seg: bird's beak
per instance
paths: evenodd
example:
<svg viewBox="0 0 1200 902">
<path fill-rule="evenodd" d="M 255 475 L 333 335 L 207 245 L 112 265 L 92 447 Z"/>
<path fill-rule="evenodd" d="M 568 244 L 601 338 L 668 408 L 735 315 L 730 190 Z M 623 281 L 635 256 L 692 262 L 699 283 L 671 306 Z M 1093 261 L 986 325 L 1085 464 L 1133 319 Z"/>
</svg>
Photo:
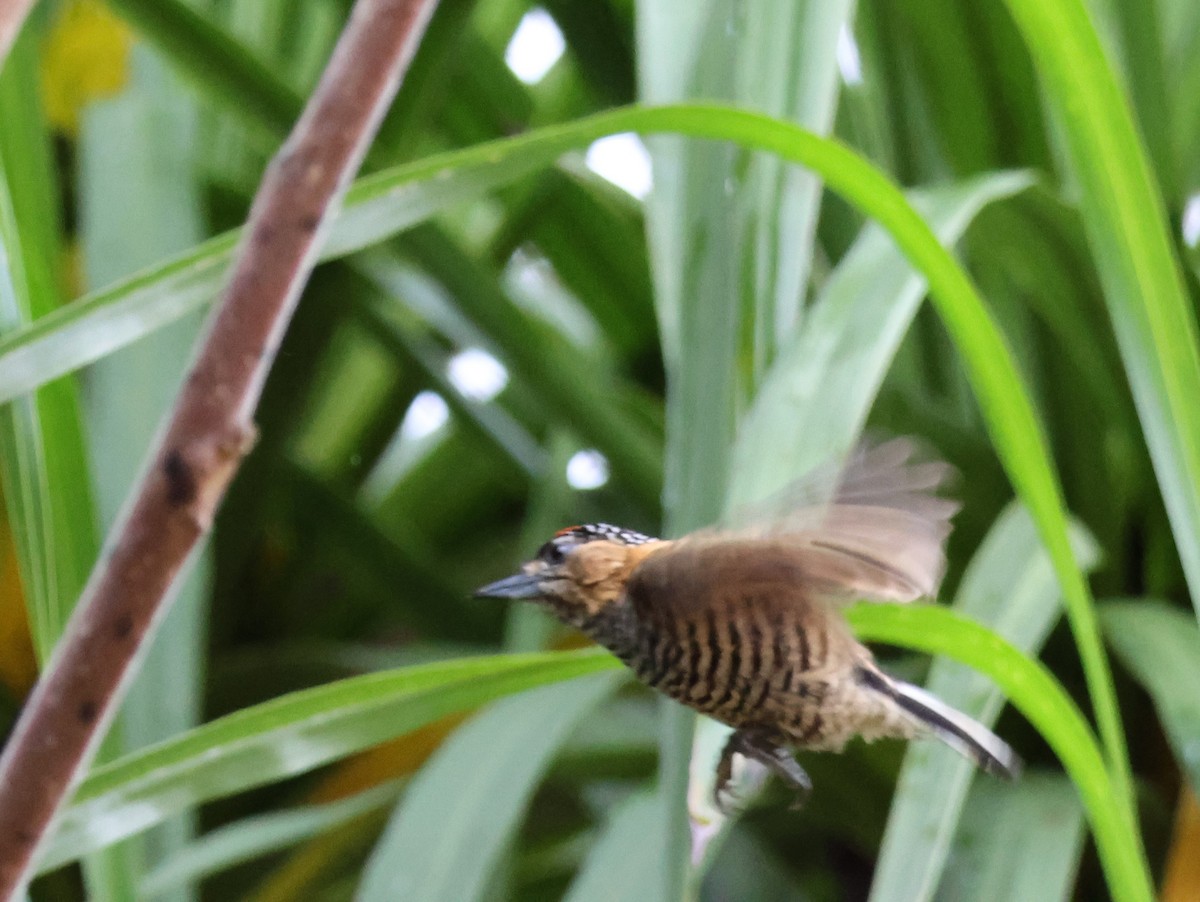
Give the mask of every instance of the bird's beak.
<svg viewBox="0 0 1200 902">
<path fill-rule="evenodd" d="M 537 577 L 526 573 L 519 573 L 512 576 L 502 579 L 479 588 L 473 593 L 475 597 L 482 598 L 524 599 L 534 598 L 541 594 L 539 590 Z"/>
</svg>

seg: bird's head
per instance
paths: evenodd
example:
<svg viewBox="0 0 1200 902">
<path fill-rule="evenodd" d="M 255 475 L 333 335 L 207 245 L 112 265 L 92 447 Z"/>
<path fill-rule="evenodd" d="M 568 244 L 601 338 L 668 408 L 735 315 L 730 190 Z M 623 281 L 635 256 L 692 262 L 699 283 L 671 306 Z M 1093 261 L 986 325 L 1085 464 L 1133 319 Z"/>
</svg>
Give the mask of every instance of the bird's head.
<svg viewBox="0 0 1200 902">
<path fill-rule="evenodd" d="M 518 573 L 482 587 L 474 593 L 476 597 L 531 600 L 547 607 L 564 622 L 578 627 L 584 625 L 609 605 L 622 599 L 626 582 L 634 567 L 649 554 L 669 543 L 629 530 L 607 524 L 589 524 L 561 530 L 540 548 L 535 557 L 523 565 Z"/>
</svg>

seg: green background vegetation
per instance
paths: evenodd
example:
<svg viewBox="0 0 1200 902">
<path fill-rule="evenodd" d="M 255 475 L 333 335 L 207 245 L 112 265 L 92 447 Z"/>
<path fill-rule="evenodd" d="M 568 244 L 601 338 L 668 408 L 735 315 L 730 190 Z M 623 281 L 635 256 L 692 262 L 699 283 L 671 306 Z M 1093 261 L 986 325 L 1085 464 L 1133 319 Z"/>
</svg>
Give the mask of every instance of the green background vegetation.
<svg viewBox="0 0 1200 902">
<path fill-rule="evenodd" d="M 1184 226 L 1200 177 L 1200 7 L 1190 0 L 607 0 L 546 2 L 567 50 L 541 81 L 527 86 L 505 66 L 505 49 L 531 4 L 519 0 L 444 0 L 328 242 L 265 389 L 257 444 L 41 865 L 34 898 L 474 900 L 929 899 L 1195 898 L 1182 862 L 1200 859 L 1200 842 L 1181 817 L 1200 776 L 1200 384 L 1195 239 Z M 350 4 L 338 0 L 44 0 L 0 74 L 0 461 L 6 517 L 0 556 L 0 677 L 9 721 L 54 642 L 117 514 L 218 289 L 257 182 L 318 74 Z M 980 779 L 950 752 L 927 744 L 852 746 L 844 756 L 801 755 L 817 791 L 799 816 L 771 788 L 734 824 L 708 809 L 717 728 L 649 694 L 539 613 L 469 600 L 471 588 L 508 572 L 559 526 L 598 519 L 676 535 L 772 492 L 850 447 L 863 428 L 918 435 L 962 473 L 943 607 L 852 609 L 855 630 L 881 644 L 886 665 L 998 729 L 1030 763 L 1019 784 Z M 654 190 L 643 204 L 586 169 L 583 154 L 598 137 L 640 132 L 654 154 Z M 472 349 L 491 353 L 508 375 L 494 398 L 464 392 L 450 365 Z M 591 491 L 567 483 L 567 462 L 589 448 L 606 458 L 611 478 Z M 443 398 L 450 417 L 426 436 L 400 430 L 416 399 Z M 692 861 L 685 798 L 715 839 Z M 835 52 L 853 34 L 859 75 Z"/>
</svg>

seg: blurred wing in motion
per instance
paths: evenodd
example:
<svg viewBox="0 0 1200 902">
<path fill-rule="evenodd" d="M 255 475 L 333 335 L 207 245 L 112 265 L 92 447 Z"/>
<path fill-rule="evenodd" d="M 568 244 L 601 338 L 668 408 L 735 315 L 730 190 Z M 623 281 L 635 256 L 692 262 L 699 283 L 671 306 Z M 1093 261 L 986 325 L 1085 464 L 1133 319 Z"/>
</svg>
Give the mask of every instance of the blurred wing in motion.
<svg viewBox="0 0 1200 902">
<path fill-rule="evenodd" d="M 841 467 L 821 467 L 766 502 L 736 512 L 729 529 L 697 533 L 677 543 L 677 554 L 695 543 L 700 546 L 719 541 L 753 542 L 745 552 L 787 557 L 795 573 L 803 573 L 810 586 L 825 597 L 837 600 L 860 599 L 907 602 L 936 595 L 945 571 L 944 544 L 959 503 L 937 495 L 955 472 L 944 462 L 919 458 L 913 440 L 895 439 L 882 444 L 860 446 Z"/>
</svg>

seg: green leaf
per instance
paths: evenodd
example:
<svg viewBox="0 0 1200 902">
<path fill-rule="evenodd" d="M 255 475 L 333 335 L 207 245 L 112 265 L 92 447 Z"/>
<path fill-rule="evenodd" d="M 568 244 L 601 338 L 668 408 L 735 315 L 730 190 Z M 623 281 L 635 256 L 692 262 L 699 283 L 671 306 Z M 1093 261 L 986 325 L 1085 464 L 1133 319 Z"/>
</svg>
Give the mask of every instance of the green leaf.
<svg viewBox="0 0 1200 902">
<path fill-rule="evenodd" d="M 1171 139 L 1165 61 L 1165 55 L 1168 32 L 1164 32 L 1161 11 L 1165 0 L 1152 0 L 1142 3 L 1131 3 L 1126 0 L 1087 0 L 1087 8 L 1112 65 L 1113 73 L 1129 100 L 1128 110 L 1143 141 L 1148 163 L 1152 164 L 1157 187 L 1165 198 L 1178 199 L 1176 180 L 1179 169 Z"/>
<path fill-rule="evenodd" d="M 1041 663 L 1031 660 L 992 631 L 949 610 L 933 606 L 924 607 L 860 603 L 846 613 L 855 632 L 862 640 L 888 643 L 950 657 L 990 677 L 1017 710 L 1035 727 L 1062 763 L 1083 802 L 1111 895 L 1121 902 L 1153 899 L 1153 888 L 1134 818 L 1122 797 L 1115 796 L 1102 754 L 1087 723 L 1064 689 Z"/>
<path fill-rule="evenodd" d="M 178 0 L 115 0 L 113 7 L 144 33 L 206 92 L 218 96 L 246 122 L 257 126 L 265 144 L 274 135 L 288 130 L 299 116 L 303 105 L 302 97 L 277 80 L 261 60 L 203 15 Z"/>
<path fill-rule="evenodd" d="M 1200 696 L 1196 693 L 1200 684 L 1200 631 L 1193 617 L 1163 602 L 1150 600 L 1105 603 L 1101 608 L 1101 617 L 1108 640 L 1122 662 L 1144 687 L 1151 697 L 1176 757 L 1196 792 L 1200 792 Z"/>
<path fill-rule="evenodd" d="M 766 844 L 765 840 L 748 830 L 731 830 L 704 879 L 701 898 L 710 900 L 735 899 L 790 900 L 794 902 L 822 897 L 820 891 L 812 888 L 812 881 L 795 862 L 785 860 Z"/>
<path fill-rule="evenodd" d="M 1200 118 L 1200 14 L 1200 6 L 1188 0 L 1159 0 L 1160 24 L 1162 29 L 1169 110 L 1168 122 L 1171 128 L 1176 161 L 1179 167 L 1177 178 L 1178 196 L 1167 200 L 1176 201 L 1193 193 L 1200 185 Z"/>
<path fill-rule="evenodd" d="M 647 898 L 646 877 L 662 867 L 659 844 L 650 840 L 664 830 L 662 801 L 653 794 L 645 792 L 632 795 L 615 808 L 564 898 L 564 902 L 638 902 Z"/>
<path fill-rule="evenodd" d="M 439 718 L 530 687 L 620 666 L 615 659 L 597 649 L 568 653 L 485 657 L 425 665 L 365 675 L 290 694 L 202 725 L 183 735 L 95 769 L 83 783 L 59 823 L 54 840 L 37 865 L 45 871 L 153 826 L 174 814 L 210 800 L 299 774 L 409 731 Z"/>
<path fill-rule="evenodd" d="M 547 405 L 584 439 L 602 450 L 648 509 L 656 507 L 661 488 L 661 449 L 658 441 L 612 401 L 619 393 L 613 379 L 562 341 L 561 335 L 548 333 L 521 311 L 482 266 L 466 252 L 443 230 L 430 225 L 413 230 L 405 242 L 424 269 L 444 286 L 457 305 L 486 336 L 508 368 L 527 385 L 539 387 Z"/>
<path fill-rule="evenodd" d="M 180 887 L 198 883 L 206 878 L 262 856 L 278 852 L 394 802 L 401 789 L 398 781 L 392 781 L 338 801 L 317 805 L 310 805 L 247 818 L 214 830 L 184 847 L 144 875 L 138 887 L 139 899 L 156 899 Z"/>
<path fill-rule="evenodd" d="M 372 854 L 355 898 L 366 902 L 385 902 L 396 899 L 461 902 L 483 898 L 502 852 L 512 842 L 522 816 L 551 759 L 577 723 L 619 684 L 619 675 L 607 674 L 565 684 L 544 687 L 500 702 L 459 729 L 435 754 L 413 781 Z"/>
<path fill-rule="evenodd" d="M 912 744 L 906 754 L 872 884 L 872 902 L 891 900 L 915 901 L 934 898 L 975 772 L 972 764 L 950 749 L 932 742 Z M 987 625 L 1024 654 L 1035 655 L 1060 615 L 1060 596 L 1053 569 L 1026 511 L 1012 505 L 999 518 L 969 566 L 958 591 L 955 611 Z M 1005 700 L 980 674 L 954 662 L 938 659 L 931 666 L 926 688 L 951 706 L 989 727 L 994 723 Z M 1095 545 L 1082 530 L 1076 530 L 1074 543 L 1082 565 L 1089 568 L 1098 560 Z M 980 887 L 976 887 L 956 897 L 992 898 Z"/>
<path fill-rule="evenodd" d="M 729 496 L 731 505 L 749 504 L 770 495 L 809 471 L 848 451 L 861 431 L 884 378 L 926 292 L 926 282 L 897 249 L 892 239 L 878 226 L 866 227 L 821 289 L 797 336 L 787 343 L 767 373 L 754 400 L 739 427 Z M 909 200 L 946 247 L 953 246 L 985 206 L 1023 191 L 1034 183 L 1030 174 L 1000 172 L 956 184 L 910 193 Z"/>
<path fill-rule="evenodd" d="M 58 638 L 96 556 L 97 543 L 91 485 L 81 430 L 78 396 L 74 380 L 40 383 L 33 394 L 18 393 L 0 412 L 0 468 L 7 514 L 13 531 L 34 644 L 40 661 L 45 661 Z M 7 62 L 0 84 L 0 117 L 6 124 L 0 143 L 0 335 L 7 336 L 52 313 L 62 301 L 57 290 L 58 224 L 53 213 L 56 195 L 48 136 L 28 85 L 37 71 L 36 34 L 27 29 Z"/>
<path fill-rule="evenodd" d="M 948 899 L 985 899 L 991 902 L 1058 902 L 1072 897 L 1075 875 L 1083 849 L 1084 821 L 1078 795 L 1070 781 L 1058 775 L 1027 772 L 1016 785 L 992 780 L 977 780 L 964 808 L 963 819 L 938 897 Z"/>
<path fill-rule="evenodd" d="M 1078 182 L 1084 223 L 1101 277 L 1112 322 L 1196 610 L 1200 616 L 1200 406 L 1200 342 L 1193 304 L 1185 289 L 1167 226 L 1168 215 L 1125 95 L 1081 0 L 1006 0 L 1029 45 L 1049 96 L 1061 119 L 1074 175 Z"/>
</svg>

